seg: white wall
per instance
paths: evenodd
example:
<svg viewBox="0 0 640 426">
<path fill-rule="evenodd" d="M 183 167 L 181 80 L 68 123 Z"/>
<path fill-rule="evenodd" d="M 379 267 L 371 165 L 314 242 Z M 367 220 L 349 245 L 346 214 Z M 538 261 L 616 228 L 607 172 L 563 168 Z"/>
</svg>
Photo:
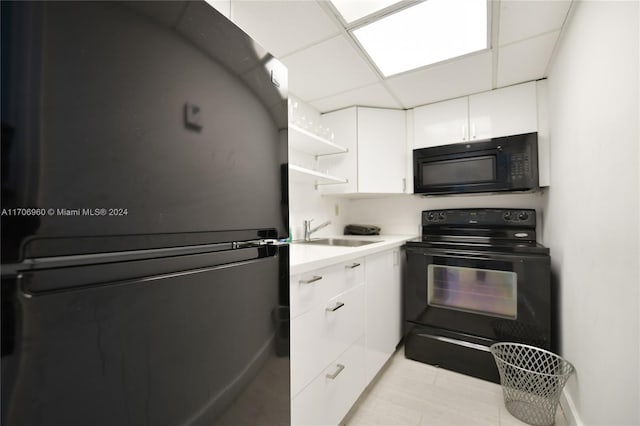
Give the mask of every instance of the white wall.
<svg viewBox="0 0 640 426">
<path fill-rule="evenodd" d="M 298 240 L 303 238 L 303 221 L 313 219 L 312 228 L 328 220 L 331 220 L 331 225 L 320 230 L 313 234 L 313 238 L 325 236 L 342 235 L 349 208 L 349 201 L 345 199 L 334 198 L 320 195 L 319 191 L 315 190 L 312 183 L 296 182 L 290 182 L 289 190 L 290 204 L 290 226 L 292 230 L 292 239 Z"/>
<path fill-rule="evenodd" d="M 432 209 L 461 208 L 528 208 L 537 210 L 538 226 L 538 232 L 541 238 L 544 221 L 542 209 L 544 198 L 541 192 L 532 193 L 494 194 L 490 195 L 484 194 L 426 197 L 414 195 L 395 196 L 382 198 L 352 200 L 349 209 L 348 222 L 354 223 L 370 224 L 380 226 L 383 234 L 396 234 L 419 235 L 421 222 L 421 211 Z M 542 242 L 540 237 L 538 242 Z"/>
<path fill-rule="evenodd" d="M 567 399 L 576 406 L 578 417 L 585 425 L 640 425 L 639 358 L 640 331 L 639 324 L 640 253 L 639 248 L 639 103 L 639 3 L 635 1 L 577 1 L 549 72 L 550 129 L 551 133 L 551 184 L 544 209 L 547 213 L 544 238 L 552 253 L 552 266 L 560 287 L 561 311 L 562 355 L 575 365 L 577 373 L 567 385 Z"/>
</svg>

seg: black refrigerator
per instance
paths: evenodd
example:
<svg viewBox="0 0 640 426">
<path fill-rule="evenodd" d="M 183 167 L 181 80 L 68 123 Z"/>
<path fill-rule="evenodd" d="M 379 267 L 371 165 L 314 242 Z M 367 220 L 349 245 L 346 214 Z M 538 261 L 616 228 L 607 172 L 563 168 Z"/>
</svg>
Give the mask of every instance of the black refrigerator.
<svg viewBox="0 0 640 426">
<path fill-rule="evenodd" d="M 287 137 L 287 69 L 227 19 L 204 1 L 44 2 L 1 1 L 2 153 L 1 279 L 2 327 L 1 425 L 22 426 L 57 425 L 290 425 L 290 402 L 288 286 L 288 232 Z"/>
</svg>

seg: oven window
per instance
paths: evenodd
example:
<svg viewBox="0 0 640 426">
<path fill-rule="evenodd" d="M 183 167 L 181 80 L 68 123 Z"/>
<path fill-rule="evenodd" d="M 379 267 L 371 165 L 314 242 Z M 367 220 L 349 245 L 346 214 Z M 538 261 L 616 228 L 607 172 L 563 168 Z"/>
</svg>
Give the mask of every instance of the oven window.
<svg viewBox="0 0 640 426">
<path fill-rule="evenodd" d="M 494 316 L 502 318 L 517 319 L 517 276 L 515 272 L 429 264 L 428 269 L 428 305 Z"/>
<path fill-rule="evenodd" d="M 478 157 L 422 163 L 422 185 L 429 185 L 460 184 L 469 183 L 478 183 L 495 181 L 496 177 L 496 161 L 495 156 L 482 156 Z"/>
</svg>

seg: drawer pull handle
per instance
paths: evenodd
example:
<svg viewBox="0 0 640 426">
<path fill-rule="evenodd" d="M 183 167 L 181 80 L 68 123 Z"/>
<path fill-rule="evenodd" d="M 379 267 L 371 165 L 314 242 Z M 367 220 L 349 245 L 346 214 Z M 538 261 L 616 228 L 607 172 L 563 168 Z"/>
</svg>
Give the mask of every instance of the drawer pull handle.
<svg viewBox="0 0 640 426">
<path fill-rule="evenodd" d="M 345 305 L 344 304 L 343 302 L 336 302 L 336 304 L 332 307 L 328 307 L 327 306 L 326 311 L 330 312 L 334 312 Z"/>
<path fill-rule="evenodd" d="M 345 366 L 341 364 L 336 364 L 336 371 L 332 374 L 326 374 L 326 378 L 333 380 L 334 379 L 344 370 Z"/>
<path fill-rule="evenodd" d="M 351 269 L 353 269 L 361 265 L 360 263 L 354 263 L 351 265 L 347 265 L 346 268 Z"/>
<path fill-rule="evenodd" d="M 324 277 L 320 276 L 313 276 L 313 277 L 307 280 L 299 280 L 299 283 L 302 284 L 310 284 L 320 280 Z"/>
</svg>

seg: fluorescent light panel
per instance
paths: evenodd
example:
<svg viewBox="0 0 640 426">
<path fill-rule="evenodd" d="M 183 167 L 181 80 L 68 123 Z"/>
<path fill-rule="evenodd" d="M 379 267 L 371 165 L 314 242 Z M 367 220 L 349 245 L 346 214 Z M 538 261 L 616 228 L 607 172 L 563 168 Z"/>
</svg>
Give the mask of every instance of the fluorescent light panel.
<svg viewBox="0 0 640 426">
<path fill-rule="evenodd" d="M 350 23 L 399 2 L 398 0 L 331 0 L 331 2 L 343 17 L 347 23 Z"/>
<path fill-rule="evenodd" d="M 460 56 L 487 48 L 487 2 L 483 0 L 429 0 L 387 16 L 354 30 L 353 33 L 363 47 L 385 77 Z"/>
</svg>

